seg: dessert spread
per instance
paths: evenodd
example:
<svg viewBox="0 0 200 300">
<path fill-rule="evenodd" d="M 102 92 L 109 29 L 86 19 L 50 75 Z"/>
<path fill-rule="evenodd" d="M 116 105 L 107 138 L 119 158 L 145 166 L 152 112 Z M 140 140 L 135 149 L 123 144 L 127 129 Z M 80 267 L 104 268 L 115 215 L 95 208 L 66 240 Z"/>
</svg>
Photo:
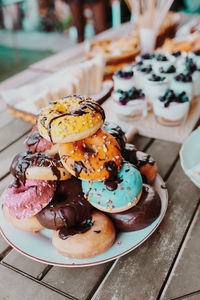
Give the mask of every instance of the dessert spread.
<svg viewBox="0 0 200 300">
<path fill-rule="evenodd" d="M 104 252 L 112 246 L 118 232 L 140 230 L 150 225 L 159 216 L 161 208 L 161 200 L 150 184 L 153 184 L 157 173 L 157 167 L 153 158 L 149 155 L 137 150 L 135 146 L 127 144 L 124 132 L 118 125 L 104 123 L 105 116 L 103 109 L 90 98 L 73 95 L 54 101 L 42 110 L 37 118 L 37 123 L 25 141 L 27 151 L 16 155 L 11 165 L 11 173 L 13 177 L 13 181 L 3 193 L 0 199 L 3 209 L 4 216 L 9 223 L 19 229 L 31 232 L 35 232 L 45 229 L 52 230 L 52 243 L 56 251 L 67 257 L 80 258 L 89 258 Z M 129 95 L 121 100 L 127 103 L 137 101 L 144 101 L 144 95 L 141 90 L 133 89 Z M 120 96 L 127 92 L 119 92 Z"/>
</svg>

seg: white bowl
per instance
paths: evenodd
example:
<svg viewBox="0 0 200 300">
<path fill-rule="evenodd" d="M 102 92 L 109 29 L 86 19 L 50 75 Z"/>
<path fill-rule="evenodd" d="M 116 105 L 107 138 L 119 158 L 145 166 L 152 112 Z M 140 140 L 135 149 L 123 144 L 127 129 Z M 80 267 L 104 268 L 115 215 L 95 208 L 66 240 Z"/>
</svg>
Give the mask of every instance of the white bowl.
<svg viewBox="0 0 200 300">
<path fill-rule="evenodd" d="M 180 157 L 181 165 L 185 173 L 191 180 L 196 186 L 200 188 L 200 176 L 195 176 L 193 169 L 195 166 L 200 165 L 200 125 L 196 130 L 191 133 L 182 146 L 180 152 Z"/>
</svg>

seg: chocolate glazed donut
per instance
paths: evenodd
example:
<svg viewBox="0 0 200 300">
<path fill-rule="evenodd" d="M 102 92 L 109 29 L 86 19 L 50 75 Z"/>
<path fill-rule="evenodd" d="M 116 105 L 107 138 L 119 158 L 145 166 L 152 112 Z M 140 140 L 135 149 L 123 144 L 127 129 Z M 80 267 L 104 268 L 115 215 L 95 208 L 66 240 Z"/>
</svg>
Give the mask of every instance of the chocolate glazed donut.
<svg viewBox="0 0 200 300">
<path fill-rule="evenodd" d="M 37 218 L 41 225 L 49 229 L 57 230 L 63 227 L 68 228 L 74 227 L 75 225 L 79 224 L 84 221 L 88 218 L 90 218 L 90 214 L 92 206 L 89 203 L 85 198 L 83 192 L 82 193 L 81 181 L 75 178 L 73 178 L 66 181 L 58 182 L 58 186 L 53 199 L 44 209 L 37 214 Z"/>
<path fill-rule="evenodd" d="M 119 213 L 109 213 L 107 214 L 114 222 L 118 230 L 122 232 L 128 232 L 140 230 L 150 225 L 157 219 L 160 214 L 161 208 L 161 201 L 159 196 L 157 192 L 150 186 L 146 184 L 143 184 L 143 189 L 141 198 L 137 204 L 137 205 L 126 211 Z"/>
</svg>

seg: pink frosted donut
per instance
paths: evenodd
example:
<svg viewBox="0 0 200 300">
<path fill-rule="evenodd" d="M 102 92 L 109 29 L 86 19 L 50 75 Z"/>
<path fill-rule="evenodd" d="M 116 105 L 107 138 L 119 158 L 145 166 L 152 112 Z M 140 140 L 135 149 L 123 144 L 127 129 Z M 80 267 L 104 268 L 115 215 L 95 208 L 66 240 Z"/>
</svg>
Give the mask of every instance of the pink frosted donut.
<svg viewBox="0 0 200 300">
<path fill-rule="evenodd" d="M 34 216 L 40 211 L 50 202 L 53 197 L 56 187 L 55 181 L 30 180 L 26 180 L 25 186 L 18 180 L 17 180 L 7 188 L 1 196 L 0 201 L 8 208 L 10 216 L 16 217 L 20 219 L 28 218 Z"/>
<path fill-rule="evenodd" d="M 59 145 L 46 140 L 46 139 L 41 136 L 36 125 L 32 128 L 32 130 L 27 137 L 24 142 L 25 145 L 27 149 L 31 151 L 33 153 L 44 153 L 48 155 L 56 155 L 54 154 L 58 153 L 58 149 Z"/>
</svg>

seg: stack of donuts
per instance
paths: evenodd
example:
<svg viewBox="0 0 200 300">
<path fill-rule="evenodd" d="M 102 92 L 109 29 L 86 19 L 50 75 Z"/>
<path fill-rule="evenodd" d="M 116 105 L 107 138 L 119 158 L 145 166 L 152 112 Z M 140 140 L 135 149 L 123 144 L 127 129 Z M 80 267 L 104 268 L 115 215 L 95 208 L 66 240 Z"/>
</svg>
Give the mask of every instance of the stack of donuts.
<svg viewBox="0 0 200 300">
<path fill-rule="evenodd" d="M 52 244 L 58 252 L 68 257 L 77 258 L 87 258 L 95 256 L 105 251 L 113 245 L 118 231 L 126 232 L 139 230 L 148 226 L 160 215 L 161 203 L 159 196 L 152 187 L 157 173 L 157 167 L 153 158 L 149 155 L 139 151 L 132 144 L 126 144 L 125 136 L 120 127 L 114 124 L 104 123 L 105 115 L 102 107 L 90 98 L 73 95 L 51 102 L 47 107 L 43 108 L 37 118 L 37 123 L 25 141 L 27 151 L 16 155 L 11 165 L 11 173 L 14 177 L 13 181 L 0 198 L 5 218 L 14 226 L 22 230 L 36 232 L 46 228 L 52 230 Z"/>
</svg>

